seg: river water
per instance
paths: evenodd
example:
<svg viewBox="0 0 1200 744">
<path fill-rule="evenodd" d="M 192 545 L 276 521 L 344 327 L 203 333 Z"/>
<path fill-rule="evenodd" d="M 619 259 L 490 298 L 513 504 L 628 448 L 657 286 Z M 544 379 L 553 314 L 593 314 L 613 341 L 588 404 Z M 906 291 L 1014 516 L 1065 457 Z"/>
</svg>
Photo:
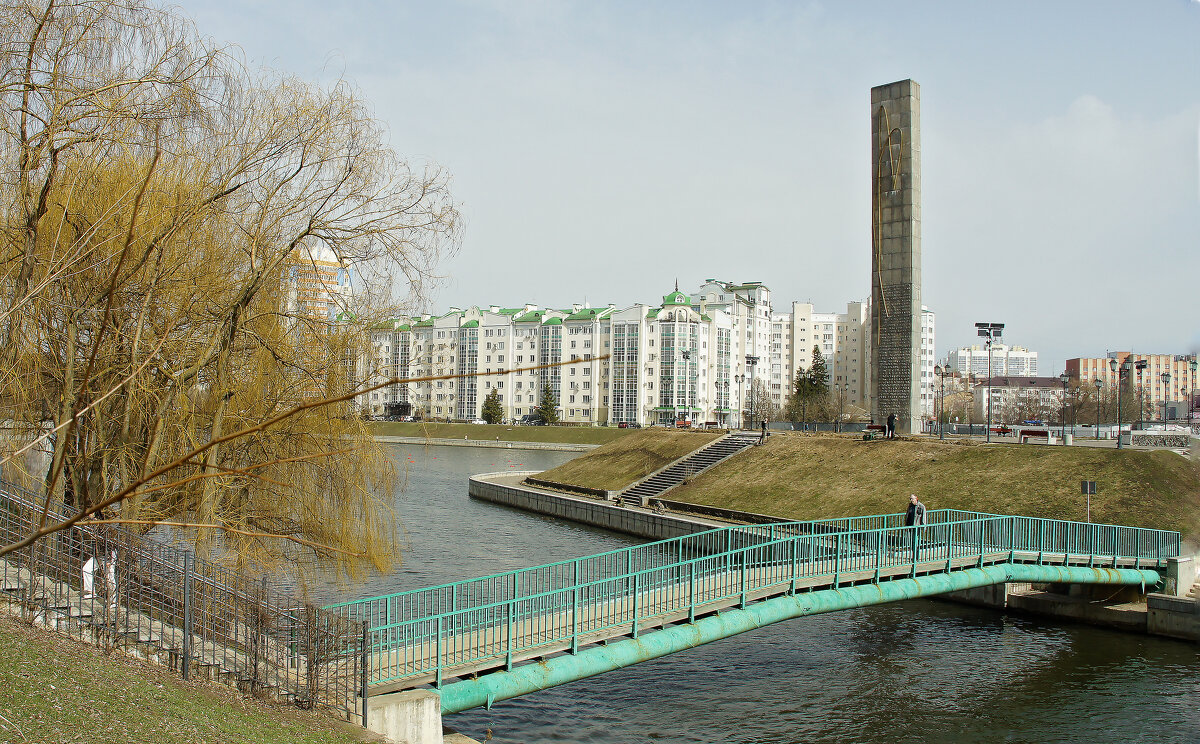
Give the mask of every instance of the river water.
<svg viewBox="0 0 1200 744">
<path fill-rule="evenodd" d="M 1200 743 L 1200 658 L 1197 645 L 930 601 L 915 601 L 791 620 L 656 660 L 447 718 L 445 724 L 477 739 L 509 744 L 565 743 L 720 742 L 771 744 L 822 742 L 1174 742 Z M 327 591 L 329 600 L 389 593 L 610 550 L 637 542 L 633 538 L 468 499 L 466 479 L 477 472 L 548 469 L 572 457 L 575 453 L 396 445 L 392 451 L 408 482 L 395 496 L 411 542 L 402 569 L 391 576 L 370 578 L 358 586 Z"/>
</svg>

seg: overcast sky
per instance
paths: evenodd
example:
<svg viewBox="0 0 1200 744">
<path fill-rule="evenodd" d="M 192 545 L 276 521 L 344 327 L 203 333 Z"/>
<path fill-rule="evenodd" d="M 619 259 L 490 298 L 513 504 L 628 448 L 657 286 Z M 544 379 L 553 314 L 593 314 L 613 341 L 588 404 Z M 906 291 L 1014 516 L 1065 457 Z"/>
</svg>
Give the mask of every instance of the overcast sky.
<svg viewBox="0 0 1200 744">
<path fill-rule="evenodd" d="M 393 147 L 409 159 L 434 161 L 449 169 L 466 224 L 460 253 L 442 266 L 448 278 L 431 308 L 532 302 L 545 306 L 657 303 L 675 284 L 693 291 L 704 278 L 767 282 L 779 310 L 793 300 L 812 301 L 819 311 L 837 311 L 870 293 L 870 87 L 910 77 L 921 85 L 924 299 L 937 314 L 937 354 L 974 341 L 974 321 L 1004 321 L 1007 341 L 1040 351 L 1042 374 L 1056 374 L 1067 357 L 1101 355 L 1107 350 L 1184 353 L 1200 346 L 1200 2 L 1189 0 L 1126 2 L 890 3 L 570 2 L 372 2 L 185 0 L 180 5 L 206 35 L 241 46 L 249 60 L 315 81 L 343 76 L 357 85 L 389 128 Z"/>
</svg>

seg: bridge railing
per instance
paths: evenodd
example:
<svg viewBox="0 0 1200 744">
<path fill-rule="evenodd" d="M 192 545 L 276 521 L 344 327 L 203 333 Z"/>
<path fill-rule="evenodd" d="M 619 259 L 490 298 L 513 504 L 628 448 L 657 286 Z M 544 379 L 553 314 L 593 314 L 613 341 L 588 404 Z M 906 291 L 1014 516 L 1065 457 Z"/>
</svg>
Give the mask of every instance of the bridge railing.
<svg viewBox="0 0 1200 744">
<path fill-rule="evenodd" d="M 374 684 L 433 674 L 438 683 L 447 669 L 475 665 L 511 665 L 514 659 L 541 649 L 572 648 L 620 628 L 636 636 L 642 623 L 672 615 L 692 618 L 707 607 L 745 603 L 761 593 L 791 591 L 820 579 L 831 586 L 973 566 L 1014 559 L 1111 565 L 1133 557 L 1156 566 L 1180 553 L 1179 533 L 1021 517 L 932 513 L 931 523 L 918 529 L 895 525 L 897 515 L 862 518 L 862 524 L 886 523 L 892 526 L 847 530 L 833 529 L 841 520 L 732 527 L 426 590 L 331 607 L 357 620 L 374 612 L 368 638 L 371 655 L 370 682 Z M 418 605 L 393 603 L 404 596 L 427 604 L 429 614 L 386 618 L 389 611 L 414 611 Z"/>
</svg>

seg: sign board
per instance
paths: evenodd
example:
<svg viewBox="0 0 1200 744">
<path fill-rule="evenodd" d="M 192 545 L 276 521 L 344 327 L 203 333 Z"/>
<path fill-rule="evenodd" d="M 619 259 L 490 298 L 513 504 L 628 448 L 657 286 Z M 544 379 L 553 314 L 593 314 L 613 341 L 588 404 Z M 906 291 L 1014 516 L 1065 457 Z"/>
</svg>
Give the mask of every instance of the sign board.
<svg viewBox="0 0 1200 744">
<path fill-rule="evenodd" d="M 1086 495 L 1095 495 L 1097 492 L 1097 482 L 1095 481 L 1081 480 L 1081 494 Z"/>
</svg>

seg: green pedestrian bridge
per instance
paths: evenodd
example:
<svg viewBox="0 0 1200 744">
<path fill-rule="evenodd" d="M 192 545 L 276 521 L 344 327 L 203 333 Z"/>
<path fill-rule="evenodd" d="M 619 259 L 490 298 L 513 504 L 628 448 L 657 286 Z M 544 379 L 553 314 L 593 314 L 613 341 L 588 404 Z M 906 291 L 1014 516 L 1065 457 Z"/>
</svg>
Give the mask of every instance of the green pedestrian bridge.
<svg viewBox="0 0 1200 744">
<path fill-rule="evenodd" d="M 930 510 L 925 527 L 904 527 L 902 514 L 724 527 L 605 553 L 432 587 L 326 607 L 363 628 L 367 648 L 364 687 L 373 695 L 432 686 L 440 695 L 442 714 L 455 713 L 635 664 L 791 618 L 1011 582 L 1102 584 L 1156 586 L 1169 559 L 1180 556 L 1180 536 L 1177 532 L 949 510 Z"/>
</svg>

